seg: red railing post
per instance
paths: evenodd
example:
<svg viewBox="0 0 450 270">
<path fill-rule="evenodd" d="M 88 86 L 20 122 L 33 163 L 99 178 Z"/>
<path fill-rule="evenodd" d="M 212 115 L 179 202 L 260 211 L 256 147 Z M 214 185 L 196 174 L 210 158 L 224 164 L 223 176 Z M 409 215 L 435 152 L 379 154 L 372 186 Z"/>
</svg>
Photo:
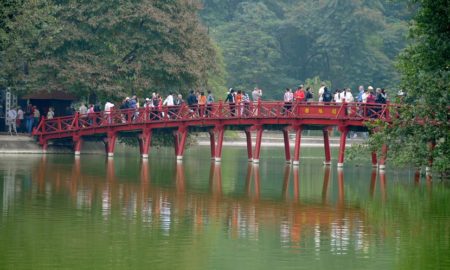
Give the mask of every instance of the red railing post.
<svg viewBox="0 0 450 270">
<path fill-rule="evenodd" d="M 259 117 L 261 116 L 261 99 L 258 99 L 257 109 L 257 113 L 256 116 Z"/>
</svg>

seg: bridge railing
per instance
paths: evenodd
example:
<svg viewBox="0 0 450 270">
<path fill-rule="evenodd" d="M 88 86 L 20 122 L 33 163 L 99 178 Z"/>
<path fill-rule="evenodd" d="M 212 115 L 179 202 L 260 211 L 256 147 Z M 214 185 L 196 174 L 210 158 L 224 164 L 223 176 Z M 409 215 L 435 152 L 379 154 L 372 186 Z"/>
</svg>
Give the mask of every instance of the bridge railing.
<svg viewBox="0 0 450 270">
<path fill-rule="evenodd" d="M 335 119 L 346 120 L 367 121 L 375 119 L 380 119 L 386 121 L 390 121 L 390 114 L 389 109 L 392 105 L 378 104 L 354 103 L 292 102 L 294 103 L 276 102 L 251 102 L 238 104 L 218 102 L 212 104 L 189 106 L 185 104 L 178 106 L 168 106 L 121 110 L 112 109 L 114 110 L 86 114 L 82 115 L 78 113 L 73 116 L 58 117 L 51 119 L 42 119 L 38 126 L 34 131 L 34 135 L 50 133 L 59 133 L 73 130 L 111 126 L 157 122 L 188 121 L 192 121 L 204 119 L 243 119 L 274 118 L 305 119 Z"/>
</svg>

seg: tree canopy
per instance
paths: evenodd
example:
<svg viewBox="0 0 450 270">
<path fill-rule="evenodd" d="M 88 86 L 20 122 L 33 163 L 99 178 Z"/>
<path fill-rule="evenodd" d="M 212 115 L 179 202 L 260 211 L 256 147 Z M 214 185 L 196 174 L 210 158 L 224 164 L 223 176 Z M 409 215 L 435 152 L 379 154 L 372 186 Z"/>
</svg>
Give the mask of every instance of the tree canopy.
<svg viewBox="0 0 450 270">
<path fill-rule="evenodd" d="M 61 89 L 74 92 L 80 95 L 94 92 L 101 95 L 118 96 L 133 93 L 138 94 L 153 90 L 164 91 L 175 89 L 207 85 L 208 79 L 216 69 L 216 50 L 205 29 L 198 20 L 197 12 L 200 7 L 197 1 L 183 0 L 164 1 L 142 0 L 127 2 L 108 0 L 75 1 L 71 0 L 25 0 L 21 1 L 6 1 L 9 8 L 1 11 L 1 65 L 0 72 L 1 84 L 14 87 L 19 90 Z"/>
<path fill-rule="evenodd" d="M 433 161 L 433 165 L 438 171 L 449 174 L 450 170 L 450 140 L 449 115 L 450 101 L 449 97 L 450 81 L 450 43 L 449 6 L 447 0 L 414 0 L 410 3 L 419 6 L 410 30 L 410 36 L 412 43 L 399 55 L 398 68 L 402 75 L 401 86 L 406 95 L 397 101 L 404 105 L 396 114 L 397 118 L 392 125 L 381 124 L 377 127 L 382 131 L 372 137 L 371 142 L 376 148 L 383 144 L 387 144 L 394 162 L 412 164 L 419 166 L 430 165 L 428 161 Z"/>
<path fill-rule="evenodd" d="M 278 97 L 280 90 L 317 76 L 331 82 L 336 87 L 355 87 L 360 84 L 368 84 L 386 87 L 395 85 L 399 79 L 394 66 L 394 58 L 406 45 L 407 23 L 410 14 L 403 4 L 380 0 L 360 0 L 356 1 L 336 0 L 307 1 L 295 0 L 268 1 L 258 0 L 230 0 L 224 1 L 204 0 L 204 8 L 201 13 L 204 21 L 209 27 L 211 35 L 223 50 L 225 62 L 229 76 L 227 81 L 230 86 L 249 88 L 257 85 L 270 91 L 272 97 Z"/>
</svg>

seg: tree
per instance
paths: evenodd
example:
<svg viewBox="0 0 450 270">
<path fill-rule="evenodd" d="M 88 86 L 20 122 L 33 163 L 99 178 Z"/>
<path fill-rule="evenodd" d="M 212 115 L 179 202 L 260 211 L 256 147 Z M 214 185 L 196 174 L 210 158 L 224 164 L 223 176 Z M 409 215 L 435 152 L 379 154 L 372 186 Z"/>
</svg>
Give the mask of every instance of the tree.
<svg viewBox="0 0 450 270">
<path fill-rule="evenodd" d="M 317 76 L 330 81 L 337 87 L 355 87 L 361 84 L 387 87 L 395 85 L 399 79 L 394 67 L 394 58 L 405 46 L 408 14 L 401 3 L 393 3 L 388 0 L 359 0 L 355 1 L 335 0 L 312 1 L 288 0 L 275 1 L 265 0 L 230 0 L 224 1 L 204 0 L 204 8 L 201 13 L 203 19 L 210 29 L 211 35 L 223 50 L 229 76 L 227 81 L 231 87 L 253 87 L 255 83 L 265 89 L 268 96 L 279 98 L 280 89 L 295 86 L 309 78 Z"/>
<path fill-rule="evenodd" d="M 448 0 L 414 0 L 409 2 L 418 6 L 416 15 L 410 29 L 411 44 L 399 55 L 398 67 L 402 75 L 401 86 L 407 94 L 401 101 L 403 106 L 397 113 L 398 117 L 391 125 L 381 124 L 376 127 L 382 130 L 371 141 L 373 147 L 378 147 L 382 144 L 387 144 L 390 150 L 389 154 L 393 161 L 401 164 L 412 163 L 417 166 L 429 165 L 429 161 L 433 159 L 433 164 L 436 170 L 448 174 L 450 170 L 450 144 L 449 111 L 450 101 L 449 97 L 450 81 L 449 77 L 450 71 L 450 28 L 448 23 L 449 13 Z"/>
<path fill-rule="evenodd" d="M 78 1 L 68 0 L 24 0 L 24 4 L 14 18 L 8 22 L 14 30 L 8 47 L 2 51 L 2 67 L 0 71 L 4 85 L 22 87 L 26 90 L 53 89 L 64 89 L 82 95 L 94 92 L 99 95 L 118 96 L 134 93 L 139 94 L 153 90 L 162 91 L 206 85 L 211 71 L 216 69 L 215 61 L 216 53 L 207 33 L 198 20 L 197 13 L 200 6 L 196 1 L 185 0 L 163 1 L 142 0 L 130 2 L 119 2 L 111 0 Z"/>
</svg>

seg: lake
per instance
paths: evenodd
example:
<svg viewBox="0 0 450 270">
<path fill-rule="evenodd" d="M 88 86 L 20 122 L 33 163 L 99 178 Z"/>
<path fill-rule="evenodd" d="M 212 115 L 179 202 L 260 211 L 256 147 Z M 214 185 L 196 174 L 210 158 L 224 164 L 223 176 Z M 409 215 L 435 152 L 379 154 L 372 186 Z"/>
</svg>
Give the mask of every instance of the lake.
<svg viewBox="0 0 450 270">
<path fill-rule="evenodd" d="M 344 169 L 337 169 L 335 159 L 332 167 L 323 167 L 323 149 L 303 148 L 300 166 L 285 165 L 283 148 L 262 148 L 260 164 L 256 165 L 247 162 L 246 147 L 224 147 L 222 163 L 218 164 L 210 161 L 209 148 L 199 146 L 186 150 L 183 163 L 177 163 L 172 149 L 152 149 L 149 161 L 141 161 L 137 152 L 118 154 L 111 161 L 102 156 L 82 155 L 79 160 L 70 155 L 32 155 L 2 156 L 0 162 L 0 269 L 309 269 L 450 269 L 450 188 L 448 183 L 435 179 L 417 178 L 413 169 L 398 169 L 389 167 L 384 174 L 372 169 L 369 159 L 346 163 Z"/>
</svg>

